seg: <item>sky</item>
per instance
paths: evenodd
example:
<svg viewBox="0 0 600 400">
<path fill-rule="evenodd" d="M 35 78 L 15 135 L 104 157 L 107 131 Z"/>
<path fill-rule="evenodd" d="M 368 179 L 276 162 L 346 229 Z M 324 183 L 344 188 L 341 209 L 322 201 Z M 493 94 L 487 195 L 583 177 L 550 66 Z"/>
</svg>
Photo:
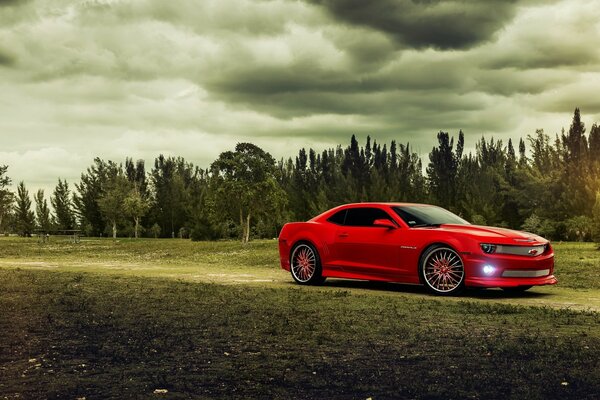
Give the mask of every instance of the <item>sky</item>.
<svg viewBox="0 0 600 400">
<path fill-rule="evenodd" d="M 31 192 L 43 187 L 49 195 L 59 176 L 73 184 L 96 156 L 121 162 L 127 157 L 145 159 L 149 168 L 157 154 L 178 155 L 205 168 L 222 152 L 233 148 L 237 142 L 252 141 L 278 158 L 294 156 L 301 147 L 326 148 L 347 143 L 354 133 L 363 144 L 368 134 L 379 142 L 407 142 L 426 159 L 440 129 L 455 134 L 464 130 L 467 150 L 482 136 L 517 140 L 540 129 L 552 135 L 569 126 L 575 106 L 580 108 L 587 127 L 600 120 L 600 0 L 533 1 L 349 0 L 0 0 L 0 165 L 7 164 L 14 183 L 23 179 Z"/>
</svg>

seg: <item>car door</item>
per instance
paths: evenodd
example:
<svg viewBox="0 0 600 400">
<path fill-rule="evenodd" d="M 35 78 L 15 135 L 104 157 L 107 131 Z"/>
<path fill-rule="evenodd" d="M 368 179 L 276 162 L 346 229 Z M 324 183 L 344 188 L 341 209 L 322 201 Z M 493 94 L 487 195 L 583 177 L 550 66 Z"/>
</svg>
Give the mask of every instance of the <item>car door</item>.
<svg viewBox="0 0 600 400">
<path fill-rule="evenodd" d="M 381 208 L 371 207 L 356 207 L 348 209 L 343 225 L 337 228 L 334 250 L 339 263 L 345 272 L 355 276 L 356 278 L 393 280 L 398 277 L 400 252 L 399 241 L 403 230 L 398 228 L 394 229 L 372 225 L 376 219 L 387 219 L 395 223 L 388 213 Z"/>
</svg>

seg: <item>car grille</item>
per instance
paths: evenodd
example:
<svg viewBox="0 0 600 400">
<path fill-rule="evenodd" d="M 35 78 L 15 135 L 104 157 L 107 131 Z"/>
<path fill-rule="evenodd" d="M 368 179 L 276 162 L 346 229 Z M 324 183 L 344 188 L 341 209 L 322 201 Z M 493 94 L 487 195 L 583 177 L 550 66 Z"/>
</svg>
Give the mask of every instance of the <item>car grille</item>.
<svg viewBox="0 0 600 400">
<path fill-rule="evenodd" d="M 550 270 L 549 269 L 545 269 L 543 270 L 505 270 L 502 275 L 504 277 L 538 277 L 545 276 L 550 274 Z"/>
<path fill-rule="evenodd" d="M 502 245 L 498 245 L 496 249 L 496 253 L 501 254 L 519 255 L 524 256 L 533 257 L 538 256 L 544 253 L 546 249 L 546 245 L 530 246 L 522 246 Z"/>
</svg>

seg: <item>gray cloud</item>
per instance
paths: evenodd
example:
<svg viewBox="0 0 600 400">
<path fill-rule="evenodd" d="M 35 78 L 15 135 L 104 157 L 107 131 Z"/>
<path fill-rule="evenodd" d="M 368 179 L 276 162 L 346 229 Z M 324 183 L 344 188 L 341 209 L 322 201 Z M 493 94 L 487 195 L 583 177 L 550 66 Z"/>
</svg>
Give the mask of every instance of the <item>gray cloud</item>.
<svg viewBox="0 0 600 400">
<path fill-rule="evenodd" d="M 9 66 L 13 64 L 14 64 L 15 60 L 14 57 L 6 53 L 0 49 L 0 66 Z"/>
<path fill-rule="evenodd" d="M 505 1 L 499 0 L 482 2 L 478 0 L 454 1 L 430 0 L 390 0 L 374 1 L 352 0 L 309 0 L 313 3 L 324 6 L 334 17 L 346 22 L 370 27 L 388 33 L 401 43 L 415 48 L 430 47 L 444 49 L 467 48 L 491 39 L 495 33 L 514 17 L 518 1 Z"/>
<path fill-rule="evenodd" d="M 5 6 L 9 6 L 20 5 L 28 2 L 30 0 L 0 0 L 0 7 Z"/>
<path fill-rule="evenodd" d="M 176 2 L 153 0 L 33 0 L 0 6 L 0 83 L 4 89 L 0 101 L 0 164 L 11 164 L 11 178 L 54 185 L 56 174 L 74 180 L 96 155 L 117 160 L 129 156 L 150 159 L 161 152 L 184 156 L 202 166 L 239 141 L 253 141 L 279 157 L 291 155 L 299 147 L 323 148 L 346 142 L 352 133 L 365 140 L 367 133 L 379 141 L 411 142 L 424 156 L 430 150 L 438 130 L 465 131 L 468 145 L 484 134 L 503 139 L 521 137 L 541 127 L 551 134 L 569 123 L 573 108 L 580 105 L 586 125 L 600 120 L 600 108 L 596 94 L 600 88 L 600 49 L 593 45 L 599 41 L 600 0 L 567 0 L 560 2 L 447 2 L 429 1 L 365 2 L 264 0 L 184 0 Z M 44 164 L 43 174 L 27 166 Z"/>
</svg>

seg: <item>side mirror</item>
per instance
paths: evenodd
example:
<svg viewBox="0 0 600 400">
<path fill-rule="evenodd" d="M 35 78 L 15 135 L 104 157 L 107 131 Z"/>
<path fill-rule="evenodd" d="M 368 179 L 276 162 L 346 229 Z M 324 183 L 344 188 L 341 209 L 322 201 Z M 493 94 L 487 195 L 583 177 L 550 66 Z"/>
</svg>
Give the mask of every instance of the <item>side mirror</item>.
<svg viewBox="0 0 600 400">
<path fill-rule="evenodd" d="M 384 227 L 390 229 L 396 229 L 397 227 L 391 220 L 387 219 L 377 219 L 373 222 L 373 226 L 378 227 Z"/>
</svg>

